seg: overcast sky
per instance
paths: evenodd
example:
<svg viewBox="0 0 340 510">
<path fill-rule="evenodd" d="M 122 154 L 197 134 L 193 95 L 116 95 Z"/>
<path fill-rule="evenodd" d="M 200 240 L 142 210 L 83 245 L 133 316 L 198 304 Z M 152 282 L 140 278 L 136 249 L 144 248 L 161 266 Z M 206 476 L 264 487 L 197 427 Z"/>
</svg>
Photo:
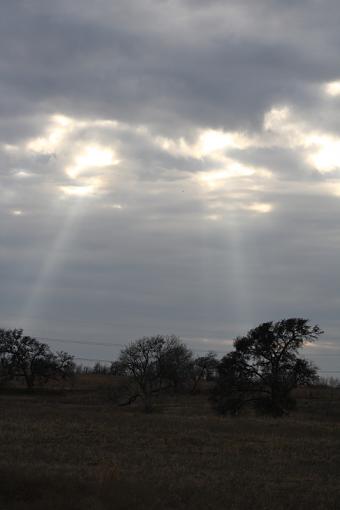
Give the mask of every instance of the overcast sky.
<svg viewBox="0 0 340 510">
<path fill-rule="evenodd" d="M 81 357 L 113 359 L 120 346 L 76 344 L 67 340 L 122 344 L 144 335 L 176 333 L 196 350 L 230 350 L 232 339 L 262 322 L 295 316 L 306 317 L 326 331 L 321 341 L 308 351 L 323 370 L 340 370 L 340 219 L 340 5 L 338 0 L 237 0 L 57 0 L 2 0 L 0 20 L 0 186 L 1 195 L 0 310 L 1 327 L 25 327 L 28 334 L 67 341 L 50 343 Z"/>
</svg>

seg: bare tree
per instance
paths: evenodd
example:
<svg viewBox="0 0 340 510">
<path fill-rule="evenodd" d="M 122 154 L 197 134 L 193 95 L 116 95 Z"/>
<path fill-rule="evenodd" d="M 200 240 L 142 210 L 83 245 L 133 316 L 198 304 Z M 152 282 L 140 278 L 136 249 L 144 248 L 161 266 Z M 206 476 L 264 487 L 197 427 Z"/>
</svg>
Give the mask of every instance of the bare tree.
<svg viewBox="0 0 340 510">
<path fill-rule="evenodd" d="M 209 351 L 206 355 L 198 357 L 194 360 L 192 368 L 192 379 L 193 383 L 191 391 L 193 394 L 197 391 L 202 380 L 212 380 L 215 376 L 217 369 L 218 365 L 218 361 L 216 358 L 216 353 Z"/>
<path fill-rule="evenodd" d="M 28 388 L 33 388 L 37 381 L 44 383 L 51 379 L 56 379 L 60 378 L 64 379 L 73 375 L 75 367 L 72 356 L 62 351 L 55 354 L 52 353 L 48 345 L 37 340 L 29 336 L 23 336 L 23 329 L 16 329 L 10 330 L 0 329 L 0 363 L 2 379 L 8 381 L 18 377 L 23 378 Z"/>
<path fill-rule="evenodd" d="M 192 361 L 192 352 L 175 336 L 164 336 L 158 335 L 151 337 L 144 337 L 133 342 L 121 351 L 118 361 L 113 363 L 112 369 L 116 374 L 129 376 L 132 380 L 133 386 L 129 391 L 129 395 L 123 404 L 129 404 L 140 397 L 143 401 L 145 410 L 150 412 L 152 405 L 152 397 L 167 388 L 179 389 L 189 375 L 189 367 Z"/>
</svg>

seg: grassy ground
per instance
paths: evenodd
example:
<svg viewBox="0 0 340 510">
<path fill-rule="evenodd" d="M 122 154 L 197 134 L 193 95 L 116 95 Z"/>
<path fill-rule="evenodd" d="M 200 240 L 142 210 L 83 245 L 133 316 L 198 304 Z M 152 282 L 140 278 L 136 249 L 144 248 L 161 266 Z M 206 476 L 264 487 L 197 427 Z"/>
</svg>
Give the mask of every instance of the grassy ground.
<svg viewBox="0 0 340 510">
<path fill-rule="evenodd" d="M 304 391 L 299 394 L 300 411 L 287 418 L 278 420 L 253 416 L 220 419 L 211 412 L 205 396 L 171 398 L 158 403 L 154 413 L 145 415 L 137 408 L 117 408 L 108 398 L 110 381 L 104 377 L 87 376 L 80 379 L 72 391 L 48 391 L 29 394 L 18 389 L 0 393 L 0 510 L 45 510 L 172 509 L 252 509 L 300 509 L 340 509 L 340 396 L 337 390 Z"/>
</svg>

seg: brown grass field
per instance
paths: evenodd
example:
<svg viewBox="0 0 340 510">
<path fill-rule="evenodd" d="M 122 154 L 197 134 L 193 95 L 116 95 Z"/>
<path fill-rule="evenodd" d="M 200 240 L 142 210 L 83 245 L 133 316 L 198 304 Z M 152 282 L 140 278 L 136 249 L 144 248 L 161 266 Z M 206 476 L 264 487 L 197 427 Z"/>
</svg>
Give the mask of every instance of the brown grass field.
<svg viewBox="0 0 340 510">
<path fill-rule="evenodd" d="M 334 510 L 340 507 L 340 390 L 316 389 L 300 391 L 297 411 L 289 417 L 274 419 L 251 415 L 234 418 L 221 418 L 212 412 L 206 395 L 169 397 L 158 401 L 152 414 L 144 414 L 138 406 L 119 408 L 109 399 L 112 377 L 88 375 L 79 377 L 72 390 L 37 390 L 31 393 L 20 389 L 2 390 L 0 394 L 0 427 L 1 441 L 0 510 L 26 510 L 191 509 L 277 510 L 304 509 Z"/>
</svg>

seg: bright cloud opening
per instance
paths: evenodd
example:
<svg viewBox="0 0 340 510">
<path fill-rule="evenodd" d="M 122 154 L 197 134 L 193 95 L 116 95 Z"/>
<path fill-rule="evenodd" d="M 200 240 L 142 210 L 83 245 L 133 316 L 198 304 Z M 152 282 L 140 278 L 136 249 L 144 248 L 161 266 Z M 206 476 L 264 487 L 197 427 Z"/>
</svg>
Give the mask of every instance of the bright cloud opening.
<svg viewBox="0 0 340 510">
<path fill-rule="evenodd" d="M 222 188 L 226 182 L 231 179 L 255 176 L 257 174 L 262 177 L 270 177 L 270 172 L 264 169 L 257 169 L 253 167 L 244 165 L 238 162 L 233 160 L 229 160 L 226 168 L 219 170 L 212 169 L 212 170 L 205 172 L 200 172 L 198 175 L 198 179 L 201 184 L 211 190 Z"/>
<path fill-rule="evenodd" d="M 77 156 L 75 160 L 76 166 L 80 168 L 93 167 L 104 167 L 109 166 L 116 162 L 113 158 L 113 154 L 112 150 L 108 149 L 98 146 L 88 146 L 81 155 Z"/>
<path fill-rule="evenodd" d="M 271 144 L 300 150 L 302 158 L 311 166 L 321 173 L 331 172 L 340 168 L 340 138 L 330 134 L 320 131 L 296 116 L 287 106 L 283 108 L 274 108 L 267 113 L 264 118 L 264 129 L 271 132 L 271 135 L 275 137 L 271 142 Z"/>
<path fill-rule="evenodd" d="M 81 175 L 85 171 L 89 169 L 102 168 L 118 164 L 119 160 L 115 156 L 113 150 L 108 148 L 97 145 L 91 145 L 86 147 L 80 154 L 76 156 L 74 160 L 74 164 L 66 169 L 66 173 L 70 178 L 75 179 Z"/>
<path fill-rule="evenodd" d="M 161 136 L 157 136 L 153 141 L 165 151 L 175 155 L 180 155 L 197 159 L 201 159 L 207 157 L 214 159 L 219 160 L 225 157 L 225 152 L 229 149 L 237 149 L 241 150 L 256 145 L 256 141 L 245 133 L 235 132 L 226 132 L 221 130 L 207 129 L 198 131 L 198 136 L 194 142 L 191 142 L 182 137 L 178 139 L 172 139 Z"/>
<path fill-rule="evenodd" d="M 86 186 L 61 186 L 60 189 L 64 194 L 64 195 L 68 196 L 83 197 L 91 195 L 95 192 L 96 187 L 92 185 L 88 185 Z"/>
<path fill-rule="evenodd" d="M 264 128 L 267 132 L 267 130 L 276 130 L 286 125 L 288 120 L 290 116 L 290 111 L 289 107 L 285 106 L 283 107 L 275 107 L 265 114 L 264 119 Z"/>
<path fill-rule="evenodd" d="M 340 81 L 334 81 L 326 83 L 325 88 L 325 90 L 326 94 L 327 94 L 334 97 L 340 95 Z"/>
<path fill-rule="evenodd" d="M 306 144 L 312 148 L 315 147 L 316 151 L 308 156 L 308 160 L 316 169 L 322 173 L 330 172 L 340 167 L 340 138 L 336 138 L 328 135 L 322 135 L 316 134 L 314 135 L 310 135 L 306 140 Z"/>
<path fill-rule="evenodd" d="M 62 163 L 64 172 L 68 178 L 77 181 L 76 185 L 67 185 L 59 187 L 65 195 L 83 196 L 91 194 L 103 185 L 104 177 L 98 170 L 119 164 L 119 161 L 113 148 L 97 143 L 92 143 L 84 144 L 81 140 L 81 130 L 95 129 L 94 139 L 98 137 L 98 129 L 110 127 L 115 129 L 118 125 L 117 121 L 103 120 L 99 119 L 95 120 L 79 120 L 60 114 L 56 114 L 49 117 L 49 122 L 42 136 L 27 141 L 23 149 L 27 151 L 32 151 L 38 154 L 56 154 Z M 17 177 L 26 177 L 30 174 L 21 169 L 13 175 Z M 74 138 L 78 131 L 80 131 L 79 142 L 74 142 Z"/>
<path fill-rule="evenodd" d="M 247 209 L 254 212 L 259 213 L 265 214 L 270 212 L 274 209 L 273 208 L 272 204 L 256 202 L 246 206 L 246 210 Z"/>
<path fill-rule="evenodd" d="M 200 155 L 200 157 L 210 155 L 217 152 L 226 150 L 228 148 L 239 149 L 243 149 L 251 145 L 251 140 L 244 135 L 240 133 L 236 132 L 226 132 L 215 130 L 205 130 L 199 137 L 197 144 L 197 151 Z"/>
<path fill-rule="evenodd" d="M 19 178 L 27 178 L 32 176 L 32 173 L 25 170 L 17 170 L 14 175 Z"/>
<path fill-rule="evenodd" d="M 75 126 L 75 122 L 71 118 L 58 114 L 54 114 L 50 119 L 51 123 L 46 132 L 45 136 L 35 138 L 28 141 L 26 145 L 26 149 L 40 154 L 50 154 L 55 152 L 64 140 L 67 134 L 71 132 Z"/>
</svg>

